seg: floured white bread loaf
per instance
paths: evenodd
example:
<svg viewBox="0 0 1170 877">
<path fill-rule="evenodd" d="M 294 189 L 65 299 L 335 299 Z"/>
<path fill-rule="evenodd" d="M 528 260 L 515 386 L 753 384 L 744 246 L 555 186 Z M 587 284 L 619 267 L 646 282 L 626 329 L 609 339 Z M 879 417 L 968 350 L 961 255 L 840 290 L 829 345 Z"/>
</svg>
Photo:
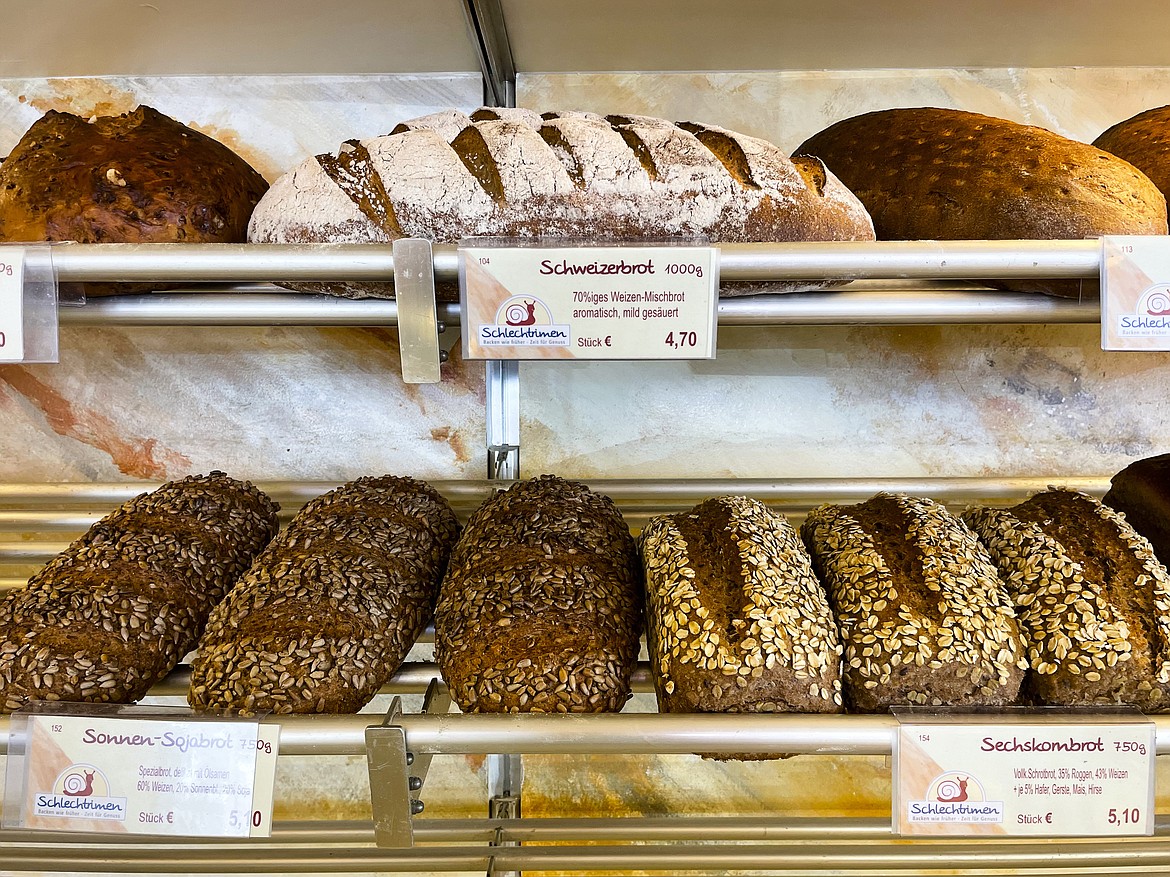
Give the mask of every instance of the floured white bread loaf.
<svg viewBox="0 0 1170 877">
<path fill-rule="evenodd" d="M 248 240 L 259 243 L 388 242 L 401 237 L 420 237 L 451 244 L 466 236 L 585 237 L 594 240 L 708 236 L 713 242 L 764 242 L 874 239 L 872 223 L 860 201 L 815 157 L 789 158 L 772 143 L 712 126 L 642 117 L 568 112 L 539 115 L 527 110 L 483 109 L 469 117 L 452 110 L 401 123 L 387 136 L 345 143 L 338 155 L 316 155 L 277 180 L 253 213 Z M 296 287 L 355 297 L 393 295 L 392 284 L 340 283 Z M 818 288 L 825 282 L 773 284 L 770 291 Z M 723 288 L 723 295 L 762 291 L 750 284 Z"/>
<path fill-rule="evenodd" d="M 970 510 L 963 516 L 990 549 L 1016 607 L 1026 637 L 1032 670 L 1026 687 L 1043 703 L 1065 705 L 1130 703 L 1146 711 L 1170 710 L 1170 577 L 1146 541 L 1115 511 L 1082 492 L 1051 488 L 1010 509 L 983 508 Z"/>
<path fill-rule="evenodd" d="M 882 712 L 895 705 L 1007 705 L 1017 701 L 1026 668 L 1024 645 L 1013 608 L 992 561 L 972 531 L 942 506 L 928 499 L 881 492 L 863 504 L 848 506 L 825 505 L 811 511 L 800 529 L 835 611 L 844 645 L 844 684 L 846 704 L 858 712 Z"/>
<path fill-rule="evenodd" d="M 278 713 L 353 713 L 367 703 L 393 674 L 432 616 L 436 592 L 459 527 L 447 501 L 427 484 L 407 477 L 384 476 L 360 478 L 310 501 L 253 564 L 227 599 L 211 615 L 194 663 L 188 700 L 193 708 L 245 713 L 268 710 Z"/>
</svg>

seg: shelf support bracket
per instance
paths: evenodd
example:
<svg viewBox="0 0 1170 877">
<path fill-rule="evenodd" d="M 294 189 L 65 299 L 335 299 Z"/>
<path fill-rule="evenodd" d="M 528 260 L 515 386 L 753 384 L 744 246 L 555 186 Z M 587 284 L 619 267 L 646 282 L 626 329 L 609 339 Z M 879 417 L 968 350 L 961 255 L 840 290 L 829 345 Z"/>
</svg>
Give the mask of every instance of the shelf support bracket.
<svg viewBox="0 0 1170 877">
<path fill-rule="evenodd" d="M 403 381 L 408 384 L 437 383 L 441 378 L 441 362 L 445 357 L 439 346 L 439 324 L 435 293 L 432 246 L 430 241 L 417 238 L 403 238 L 393 241 L 394 284 L 397 307 L 400 355 Z"/>
<path fill-rule="evenodd" d="M 488 360 L 486 364 L 487 475 L 488 480 L 513 480 L 520 478 L 520 399 L 519 362 L 514 360 Z"/>
</svg>

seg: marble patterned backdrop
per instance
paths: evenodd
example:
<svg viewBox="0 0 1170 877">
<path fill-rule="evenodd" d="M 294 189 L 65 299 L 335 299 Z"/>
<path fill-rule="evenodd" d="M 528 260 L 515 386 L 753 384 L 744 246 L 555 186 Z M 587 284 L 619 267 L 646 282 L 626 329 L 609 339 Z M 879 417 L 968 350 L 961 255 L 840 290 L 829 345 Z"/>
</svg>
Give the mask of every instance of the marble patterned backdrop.
<svg viewBox="0 0 1170 877">
<path fill-rule="evenodd" d="M 1101 352 L 1097 326 L 950 326 L 946 327 L 807 327 L 722 331 L 718 360 L 687 364 L 526 364 L 521 368 L 525 471 L 588 477 L 611 476 L 1102 475 L 1137 457 L 1170 449 L 1170 354 Z M 249 478 L 343 480 L 360 474 L 393 471 L 438 478 L 480 478 L 484 445 L 482 365 L 452 360 L 438 386 L 406 387 L 397 376 L 395 334 L 381 329 L 133 329 L 65 328 L 59 365 L 0 366 L 0 481 L 162 479 L 218 467 Z M 1099 69 L 705 74 L 524 75 L 517 89 L 521 105 L 698 118 L 794 146 L 827 123 L 862 111 L 893 106 L 945 104 L 1040 124 L 1085 140 L 1133 112 L 1168 102 L 1170 70 Z M 470 110 L 480 98 L 478 77 L 296 78 L 285 77 L 0 81 L 0 155 L 47 108 L 116 113 L 142 101 L 229 142 L 271 179 L 309 153 L 333 149 L 343 139 L 381 133 L 398 120 L 452 104 Z M 695 758 L 622 758 L 600 755 L 586 759 L 528 758 L 526 812 L 535 816 L 567 813 L 759 812 L 885 814 L 888 810 L 888 769 L 883 759 L 806 757 L 770 764 L 701 765 Z M 277 817 L 365 816 L 369 808 L 361 759 L 302 758 L 282 762 Z M 437 758 L 427 788 L 428 816 L 481 814 L 485 775 L 481 758 Z"/>
</svg>

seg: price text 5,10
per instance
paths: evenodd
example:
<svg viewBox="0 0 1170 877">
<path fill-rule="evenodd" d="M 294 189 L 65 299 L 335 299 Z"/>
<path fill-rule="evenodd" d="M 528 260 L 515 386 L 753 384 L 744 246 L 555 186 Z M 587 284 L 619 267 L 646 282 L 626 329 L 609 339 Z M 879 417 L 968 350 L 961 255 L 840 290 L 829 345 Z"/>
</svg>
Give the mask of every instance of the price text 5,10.
<svg viewBox="0 0 1170 877">
<path fill-rule="evenodd" d="M 1140 808 L 1109 808 L 1107 820 L 1109 825 L 1133 825 L 1139 823 L 1141 819 Z"/>
<path fill-rule="evenodd" d="M 672 349 L 677 349 L 698 346 L 698 337 L 697 332 L 691 331 L 682 331 L 678 332 L 669 332 L 665 338 L 665 346 Z"/>
</svg>

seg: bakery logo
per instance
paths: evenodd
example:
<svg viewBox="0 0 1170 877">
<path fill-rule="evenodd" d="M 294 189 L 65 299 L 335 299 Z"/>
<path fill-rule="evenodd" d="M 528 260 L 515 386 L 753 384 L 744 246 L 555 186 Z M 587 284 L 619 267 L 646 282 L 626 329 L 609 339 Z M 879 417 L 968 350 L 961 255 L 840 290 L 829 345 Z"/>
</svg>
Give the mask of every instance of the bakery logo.
<svg viewBox="0 0 1170 877">
<path fill-rule="evenodd" d="M 928 788 L 923 801 L 909 801 L 908 806 L 908 821 L 912 823 L 961 823 L 965 824 L 1002 823 L 1004 815 L 1004 803 L 1000 801 L 987 801 L 981 783 L 967 772 L 949 771 L 934 779 Z"/>
<path fill-rule="evenodd" d="M 73 764 L 59 775 L 53 783 L 51 793 L 36 793 L 34 804 L 35 816 L 98 819 L 125 821 L 128 800 L 123 797 L 110 797 L 108 780 L 98 768 L 87 764 Z"/>
<path fill-rule="evenodd" d="M 1134 313 L 1118 315 L 1118 333 L 1123 336 L 1170 336 L 1170 284 L 1157 284 L 1145 290 L 1139 298 Z"/>
<path fill-rule="evenodd" d="M 533 296 L 513 296 L 504 302 L 497 311 L 493 325 L 480 325 L 478 333 L 479 344 L 485 346 L 567 347 L 570 343 L 571 333 L 569 325 L 554 324 L 550 310 L 544 302 Z"/>
</svg>

